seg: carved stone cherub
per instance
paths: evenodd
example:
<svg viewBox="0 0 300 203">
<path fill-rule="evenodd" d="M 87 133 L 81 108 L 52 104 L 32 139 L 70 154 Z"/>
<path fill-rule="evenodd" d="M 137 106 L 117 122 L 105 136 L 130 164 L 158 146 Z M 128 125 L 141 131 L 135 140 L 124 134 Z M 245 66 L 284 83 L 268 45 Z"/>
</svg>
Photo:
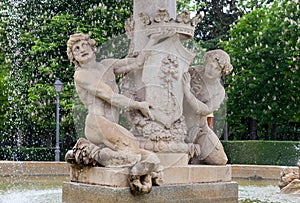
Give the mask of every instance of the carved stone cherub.
<svg viewBox="0 0 300 203">
<path fill-rule="evenodd" d="M 134 189 L 137 194 L 142 193 L 147 193 L 151 191 L 153 172 L 157 172 L 161 170 L 158 157 L 153 153 L 146 150 L 140 149 L 138 140 L 126 129 L 118 124 L 119 112 L 119 108 L 132 109 L 137 109 L 146 117 L 150 117 L 150 105 L 146 102 L 138 102 L 119 94 L 114 74 L 123 72 L 140 67 L 143 63 L 142 57 L 136 58 L 126 58 L 121 60 L 111 59 L 103 60 L 97 63 L 95 52 L 95 41 L 88 36 L 83 34 L 76 34 L 71 35 L 67 43 L 67 53 L 69 58 L 75 65 L 75 71 L 74 78 L 76 90 L 82 102 L 88 110 L 85 125 L 85 135 L 88 140 L 80 138 L 72 150 L 66 156 L 67 161 L 71 161 L 74 163 L 87 165 L 92 164 L 96 164 L 108 167 L 131 167 L 130 182 L 131 189 Z"/>
<path fill-rule="evenodd" d="M 188 130 L 188 135 L 186 142 L 195 144 L 195 151 L 191 155 L 190 164 L 196 164 L 203 163 L 215 165 L 225 165 L 227 162 L 227 158 L 222 145 L 216 134 L 207 126 L 207 115 L 218 109 L 220 105 L 223 101 L 225 96 L 225 91 L 220 81 L 220 76 L 229 74 L 232 69 L 232 65 L 230 63 L 230 58 L 228 54 L 221 50 L 213 50 L 205 53 L 204 56 L 204 60 L 205 66 L 203 67 L 199 66 L 190 68 L 188 73 L 184 73 L 183 79 L 185 99 L 184 102 L 184 110 L 183 114 L 185 117 Z"/>
</svg>

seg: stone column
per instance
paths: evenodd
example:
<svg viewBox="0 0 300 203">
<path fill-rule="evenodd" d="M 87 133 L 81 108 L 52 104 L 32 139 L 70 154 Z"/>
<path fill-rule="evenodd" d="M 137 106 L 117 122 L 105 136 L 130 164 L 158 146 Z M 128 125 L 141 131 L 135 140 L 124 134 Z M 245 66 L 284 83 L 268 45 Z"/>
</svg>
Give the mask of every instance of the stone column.
<svg viewBox="0 0 300 203">
<path fill-rule="evenodd" d="M 193 37 L 195 25 L 194 19 L 191 19 L 189 13 L 184 11 L 178 14 L 176 12 L 176 0 L 135 0 L 133 19 L 127 28 L 130 32 L 131 44 L 129 56 L 134 57 L 138 55 L 144 59 L 142 68 L 131 71 L 122 79 L 121 90 L 123 94 L 137 101 L 145 101 L 152 105 L 151 111 L 152 119 L 142 117 L 138 111 L 132 111 L 127 113 L 128 119 L 132 127 L 132 132 L 139 140 L 142 148 L 155 152 L 172 153 L 187 153 L 189 151 L 189 145 L 184 141 L 187 135 L 187 130 L 185 120 L 182 114 L 183 110 L 183 88 L 182 81 L 183 75 L 188 69 L 194 57 L 194 53 L 192 53 L 183 46 L 182 41 Z"/>
<path fill-rule="evenodd" d="M 144 13 L 153 18 L 155 14 L 159 8 L 166 8 L 168 11 L 171 17 L 175 19 L 176 15 L 176 0 L 134 0 L 134 10 L 133 14 L 134 24 L 134 32 L 132 42 L 133 47 L 132 47 L 135 52 L 138 52 L 143 49 L 148 41 L 148 39 L 146 35 L 145 34 L 144 26 L 141 21 L 139 15 L 140 13 Z"/>
</svg>

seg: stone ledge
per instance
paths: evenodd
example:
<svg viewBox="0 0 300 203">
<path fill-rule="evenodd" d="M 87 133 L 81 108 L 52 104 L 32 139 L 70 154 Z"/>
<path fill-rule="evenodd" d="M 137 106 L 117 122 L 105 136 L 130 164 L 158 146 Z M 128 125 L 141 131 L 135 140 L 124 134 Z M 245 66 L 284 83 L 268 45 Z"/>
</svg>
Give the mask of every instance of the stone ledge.
<svg viewBox="0 0 300 203">
<path fill-rule="evenodd" d="M 156 153 L 156 154 L 160 160 L 160 165 L 161 163 L 164 167 L 171 166 L 187 166 L 189 161 L 188 154 L 184 153 Z"/>
<path fill-rule="evenodd" d="M 238 203 L 238 187 L 237 183 L 233 182 L 208 183 L 194 184 L 171 185 L 165 186 L 154 186 L 149 194 L 138 196 L 133 196 L 130 192 L 129 188 L 120 188 L 86 184 L 69 182 L 63 182 L 62 199 L 64 203 L 83 203 L 81 202 L 97 203 L 101 202 L 110 203 L 120 202 L 127 203 L 135 202 L 144 203 L 166 203 L 164 202 L 180 203 L 184 202 L 191 203 Z"/>
<path fill-rule="evenodd" d="M 279 180 L 280 178 L 280 172 L 285 168 L 291 168 L 295 171 L 298 172 L 298 167 L 283 166 L 257 165 L 231 165 L 232 170 L 232 174 L 233 178 L 244 178 L 263 179 L 268 179 Z"/>
<path fill-rule="evenodd" d="M 64 162 L 37 162 L 29 161 L 31 162 L 9 161 L 1 161 L 0 164 L 0 176 L 31 176 L 35 175 L 38 176 L 51 175 L 55 176 L 60 175 L 69 175 L 69 169 L 68 165 Z"/>
<path fill-rule="evenodd" d="M 183 184 L 203 183 L 216 182 L 231 182 L 231 166 L 221 166 L 199 165 L 189 165 L 187 166 L 175 166 L 169 167 L 164 169 L 163 174 L 164 174 L 163 179 L 164 180 L 162 185 Z M 110 186 L 119 187 L 127 187 L 128 185 L 127 180 L 129 172 L 129 168 L 114 168 L 92 167 L 81 167 L 70 165 L 71 181 L 75 182 L 93 184 Z"/>
<path fill-rule="evenodd" d="M 127 178 L 128 178 L 129 170 L 128 168 L 115 168 L 93 167 L 86 167 L 88 166 L 81 167 L 74 165 L 70 165 L 70 175 L 71 181 L 76 182 L 90 184 L 104 185 L 108 186 L 119 187 L 128 187 L 128 183 Z"/>
<path fill-rule="evenodd" d="M 19 176 L 26 175 L 51 175 L 55 176 L 60 175 L 70 176 L 69 165 L 65 162 L 47 162 L 29 161 L 31 162 L 25 161 L 0 161 L 0 176 L 16 176 L 21 175 Z M 292 168 L 296 171 L 298 171 L 298 167 L 286 166 L 281 166 L 259 165 L 239 165 L 235 164 L 233 165 L 226 165 L 231 167 L 232 172 L 232 178 L 257 178 L 268 179 L 279 180 L 280 176 L 280 172 L 285 168 Z"/>
</svg>

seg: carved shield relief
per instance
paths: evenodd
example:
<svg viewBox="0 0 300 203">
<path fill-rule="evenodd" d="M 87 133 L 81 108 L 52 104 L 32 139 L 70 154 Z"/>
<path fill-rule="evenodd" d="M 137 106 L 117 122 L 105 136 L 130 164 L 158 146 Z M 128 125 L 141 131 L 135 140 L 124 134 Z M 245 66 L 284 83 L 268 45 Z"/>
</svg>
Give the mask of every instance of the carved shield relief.
<svg viewBox="0 0 300 203">
<path fill-rule="evenodd" d="M 171 125 L 182 116 L 182 105 L 183 97 L 182 76 L 184 72 L 187 72 L 190 64 L 193 59 L 194 55 L 183 47 L 177 34 L 172 36 L 144 51 L 148 54 L 143 68 L 142 81 L 145 86 L 145 100 L 152 105 L 152 114 L 155 120 L 163 124 L 166 128 L 170 128 Z"/>
</svg>

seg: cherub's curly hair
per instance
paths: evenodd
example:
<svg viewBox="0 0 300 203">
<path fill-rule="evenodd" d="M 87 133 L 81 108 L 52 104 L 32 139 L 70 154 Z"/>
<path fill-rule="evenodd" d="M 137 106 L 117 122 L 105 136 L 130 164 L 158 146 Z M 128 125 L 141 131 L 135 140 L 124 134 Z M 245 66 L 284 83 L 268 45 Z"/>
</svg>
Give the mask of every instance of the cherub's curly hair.
<svg viewBox="0 0 300 203">
<path fill-rule="evenodd" d="M 70 35 L 69 40 L 67 42 L 67 53 L 69 60 L 77 66 L 79 65 L 78 61 L 76 61 L 74 56 L 72 50 L 73 45 L 79 41 L 84 40 L 88 42 L 88 43 L 95 52 L 96 46 L 95 48 L 96 42 L 96 41 L 92 39 L 87 35 L 80 33 L 76 33 L 78 34 L 74 34 Z"/>
<path fill-rule="evenodd" d="M 218 63 L 220 68 L 221 68 L 221 74 L 223 75 L 227 75 L 232 71 L 233 67 L 230 62 L 230 58 L 228 54 L 222 50 L 221 49 L 217 49 L 215 50 L 207 51 L 204 55 L 203 59 L 205 64 L 209 60 L 214 60 Z"/>
</svg>

